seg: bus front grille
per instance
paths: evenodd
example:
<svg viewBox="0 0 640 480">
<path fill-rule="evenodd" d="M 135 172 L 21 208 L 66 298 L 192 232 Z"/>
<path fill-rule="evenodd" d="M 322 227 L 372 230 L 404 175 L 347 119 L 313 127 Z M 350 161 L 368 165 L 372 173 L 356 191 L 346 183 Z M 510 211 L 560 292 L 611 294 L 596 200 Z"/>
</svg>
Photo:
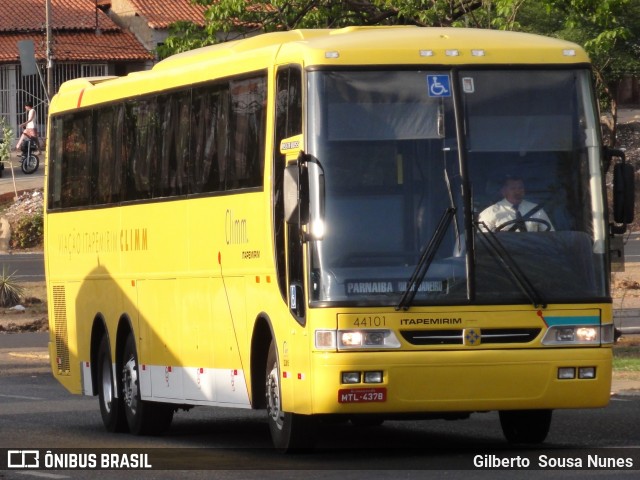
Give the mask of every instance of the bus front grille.
<svg viewBox="0 0 640 480">
<path fill-rule="evenodd" d="M 534 340 L 540 334 L 541 328 L 489 328 L 487 329 L 474 329 L 480 341 L 474 344 L 517 344 L 528 343 Z M 412 345 L 465 345 L 465 329 L 447 329 L 445 330 L 404 330 L 400 332 L 404 339 Z"/>
</svg>

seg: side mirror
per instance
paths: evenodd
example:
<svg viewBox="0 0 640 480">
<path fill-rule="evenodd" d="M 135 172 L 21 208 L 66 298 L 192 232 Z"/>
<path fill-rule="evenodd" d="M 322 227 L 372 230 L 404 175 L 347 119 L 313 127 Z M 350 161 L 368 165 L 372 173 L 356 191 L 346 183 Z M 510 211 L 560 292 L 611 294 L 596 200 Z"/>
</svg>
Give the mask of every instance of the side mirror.
<svg viewBox="0 0 640 480">
<path fill-rule="evenodd" d="M 633 166 L 627 163 L 623 162 L 614 165 L 613 176 L 613 217 L 615 223 L 626 224 L 632 223 L 634 218 L 635 190 L 635 174 Z"/>
<path fill-rule="evenodd" d="M 284 199 L 284 218 L 287 223 L 296 223 L 301 226 L 307 224 L 309 220 L 309 184 L 306 161 L 306 155 L 301 151 L 296 162 L 289 164 L 285 167 L 283 183 Z"/>
<path fill-rule="evenodd" d="M 285 167 L 283 182 L 284 200 L 284 218 L 287 223 L 293 223 L 298 221 L 298 211 L 299 169 L 297 164 L 290 164 Z"/>
</svg>

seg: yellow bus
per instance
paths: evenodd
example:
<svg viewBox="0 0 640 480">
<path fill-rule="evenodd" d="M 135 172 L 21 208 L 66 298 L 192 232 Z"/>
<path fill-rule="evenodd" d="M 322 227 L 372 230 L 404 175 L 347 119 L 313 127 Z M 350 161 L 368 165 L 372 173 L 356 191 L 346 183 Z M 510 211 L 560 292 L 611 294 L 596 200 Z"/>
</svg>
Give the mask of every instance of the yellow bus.
<svg viewBox="0 0 640 480">
<path fill-rule="evenodd" d="M 613 332 L 610 286 L 610 238 L 632 220 L 632 174 L 620 153 L 603 148 L 588 56 L 577 44 L 526 34 L 478 30 L 405 27 L 354 27 L 337 30 L 302 30 L 267 34 L 174 55 L 149 70 L 118 78 L 83 78 L 64 83 L 50 105 L 46 174 L 45 257 L 49 305 L 51 366 L 55 377 L 72 393 L 97 396 L 106 430 L 158 435 L 168 429 L 176 409 L 197 405 L 265 409 L 274 444 L 280 451 L 312 447 L 317 423 L 328 418 L 375 425 L 390 417 L 464 419 L 474 412 L 497 411 L 507 441 L 537 443 L 547 438 L 553 409 L 603 407 L 609 402 Z M 611 163 L 615 172 L 614 216 L 609 218 L 605 175 Z M 520 210 L 517 214 L 506 209 L 509 197 Z"/>
</svg>

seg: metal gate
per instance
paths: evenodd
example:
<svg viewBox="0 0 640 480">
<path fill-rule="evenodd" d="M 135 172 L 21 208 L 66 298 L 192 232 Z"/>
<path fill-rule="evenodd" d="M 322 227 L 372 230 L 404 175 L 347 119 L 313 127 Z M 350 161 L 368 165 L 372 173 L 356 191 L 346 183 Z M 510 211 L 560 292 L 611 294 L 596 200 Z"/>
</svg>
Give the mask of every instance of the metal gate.
<svg viewBox="0 0 640 480">
<path fill-rule="evenodd" d="M 36 119 L 39 136 L 44 137 L 46 133 L 46 121 L 48 113 L 48 103 L 44 87 L 39 75 L 22 76 L 20 64 L 0 65 L 0 117 L 4 117 L 13 131 L 16 138 L 10 141 L 15 141 L 21 133 L 17 127 L 26 120 L 26 113 L 24 109 L 24 104 L 29 101 L 33 103 L 37 115 Z M 103 76 L 108 74 L 108 64 L 101 64 L 60 63 L 54 65 L 54 93 L 64 81 L 77 78 Z M 42 80 L 46 83 L 46 69 L 43 64 L 38 66 L 41 72 Z"/>
</svg>

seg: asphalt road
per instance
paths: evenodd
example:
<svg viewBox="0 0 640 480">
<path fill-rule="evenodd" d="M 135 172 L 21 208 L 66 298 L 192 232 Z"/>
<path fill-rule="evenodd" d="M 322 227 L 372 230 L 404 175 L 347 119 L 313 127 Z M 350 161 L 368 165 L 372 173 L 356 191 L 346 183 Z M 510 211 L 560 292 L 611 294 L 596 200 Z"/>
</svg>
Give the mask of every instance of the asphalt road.
<svg viewBox="0 0 640 480">
<path fill-rule="evenodd" d="M 35 253 L 13 254 L 0 254 L 0 268 L 6 267 L 7 273 L 14 273 L 17 280 L 28 282 L 37 282 L 45 280 L 44 269 L 44 255 L 40 251 Z"/>
<path fill-rule="evenodd" d="M 303 474 L 306 480 L 407 478 L 444 477 L 452 479 L 499 478 L 567 478 L 590 475 L 594 478 L 637 478 L 640 467 L 640 396 L 615 396 L 607 408 L 594 410 L 556 411 L 548 439 L 543 449 L 510 446 L 503 438 L 496 413 L 478 413 L 463 421 L 388 421 L 382 427 L 358 428 L 348 424 L 323 425 L 317 449 L 309 453 L 285 456 L 272 451 L 264 411 L 200 408 L 177 413 L 170 431 L 162 437 L 137 437 L 126 434 L 107 433 L 102 426 L 97 398 L 70 395 L 41 364 L 25 358 L 15 369 L 0 374 L 0 479 L 51 478 L 231 478 L 300 478 Z M 97 454 L 120 452 L 149 453 L 149 463 L 162 469 L 146 472 L 98 471 L 66 470 L 48 471 L 2 470 L 9 449 L 37 449 L 44 456 L 46 451 Z M 519 470 L 478 466 L 475 461 L 486 462 L 489 458 L 525 459 L 539 467 L 541 456 L 563 462 L 591 454 L 626 461 L 631 458 L 633 469 L 619 468 L 586 472 L 571 468 L 553 470 Z"/>
<path fill-rule="evenodd" d="M 640 262 L 640 232 L 630 233 L 630 234 L 626 236 L 625 247 L 625 263 L 635 263 Z"/>
</svg>

